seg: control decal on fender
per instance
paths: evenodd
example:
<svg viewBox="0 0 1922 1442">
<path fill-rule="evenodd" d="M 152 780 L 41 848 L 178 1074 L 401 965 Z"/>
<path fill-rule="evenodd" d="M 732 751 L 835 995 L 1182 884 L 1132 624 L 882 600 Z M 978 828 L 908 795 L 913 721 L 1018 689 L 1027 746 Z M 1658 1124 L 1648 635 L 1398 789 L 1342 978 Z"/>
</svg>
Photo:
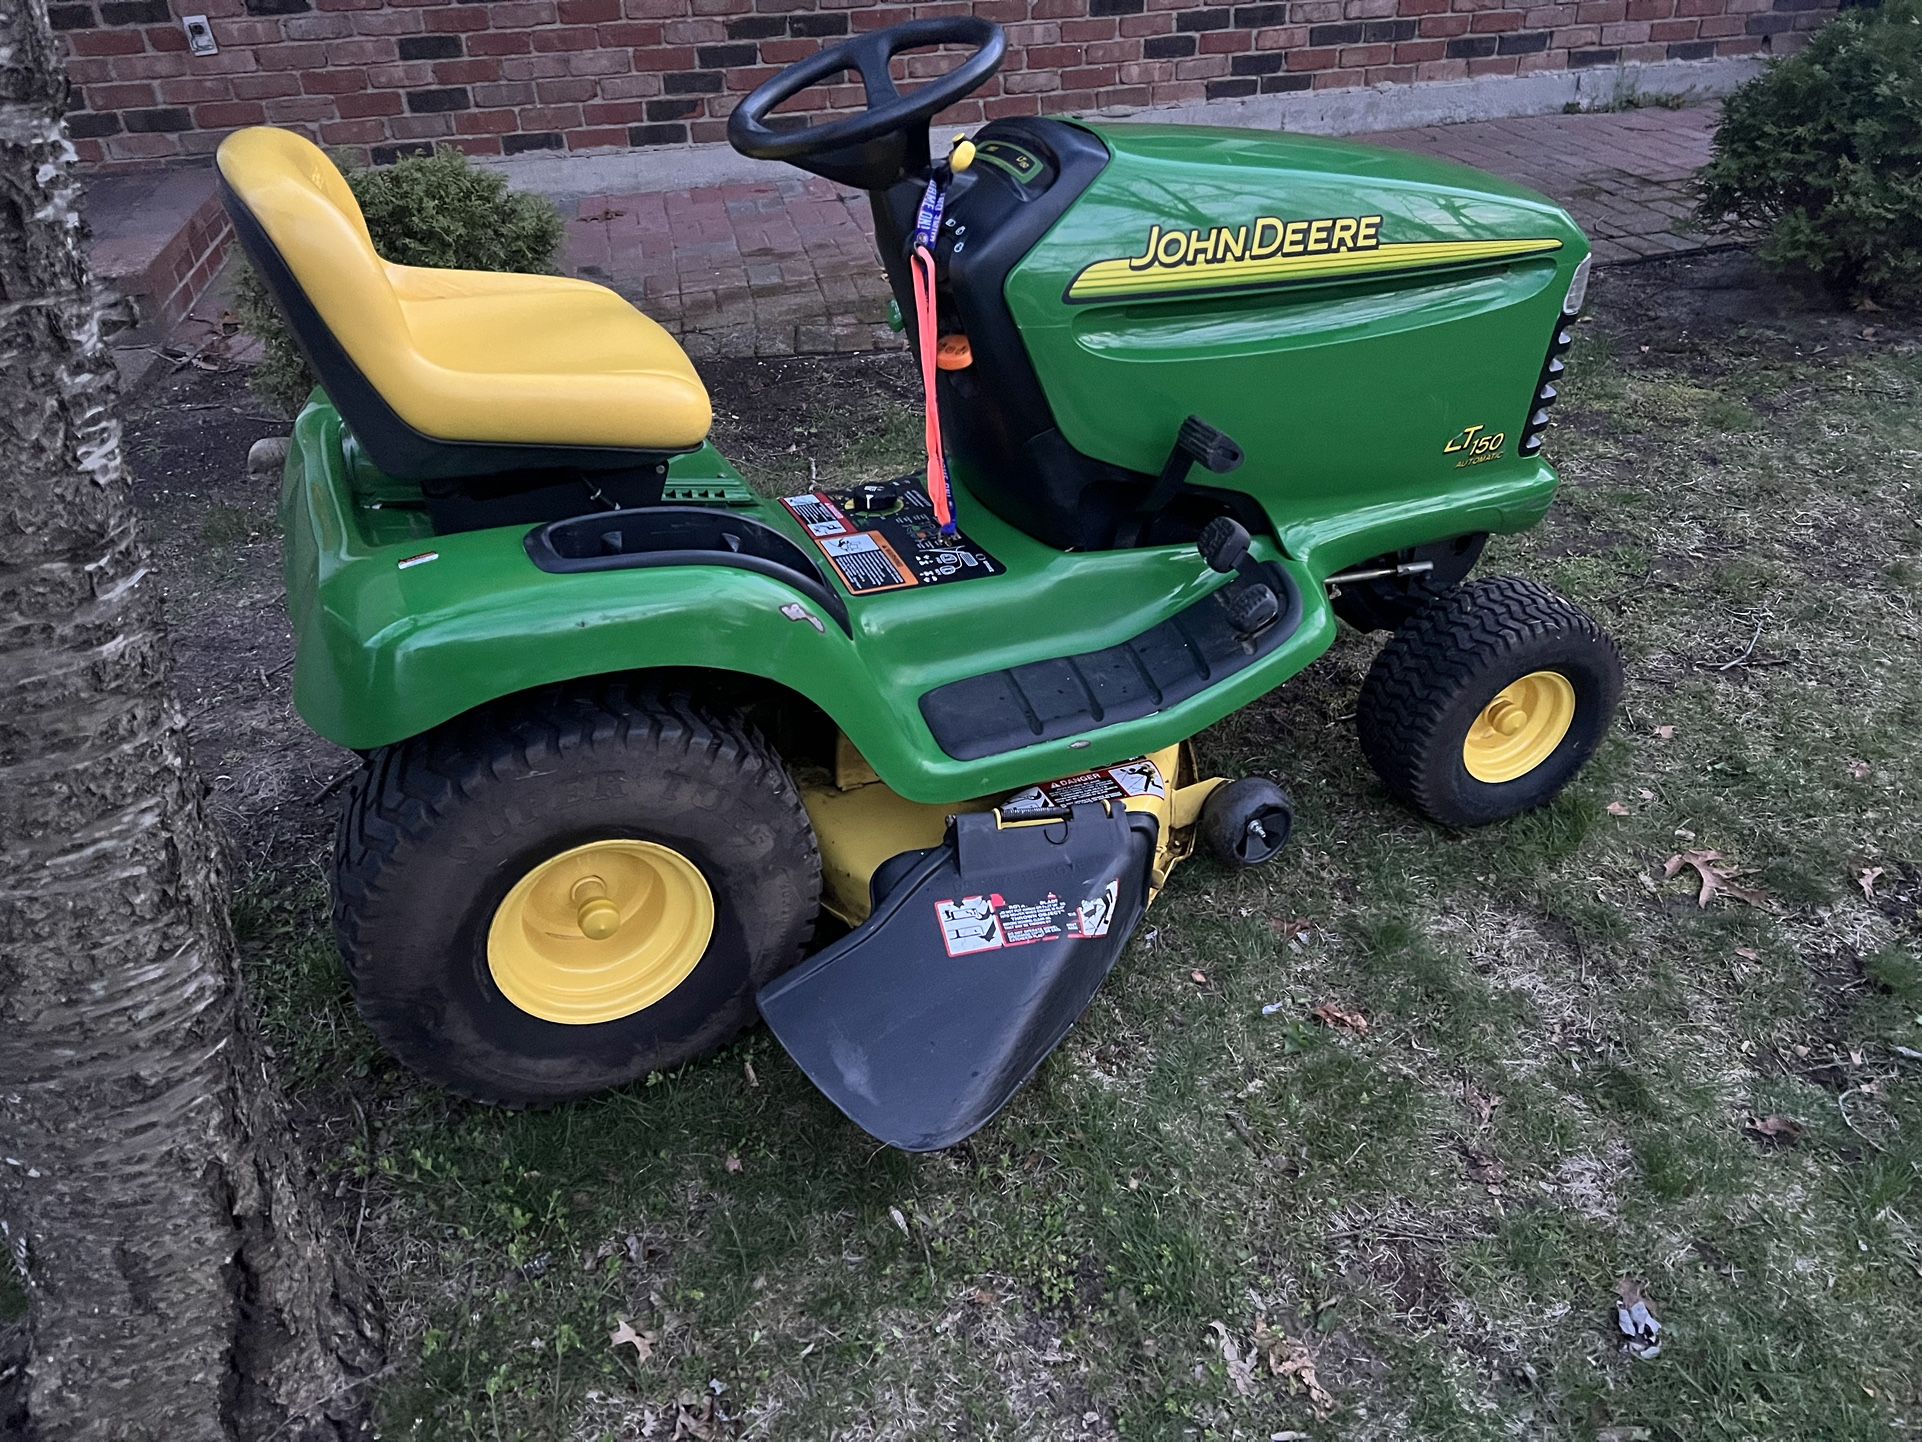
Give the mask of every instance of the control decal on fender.
<svg viewBox="0 0 1922 1442">
<path fill-rule="evenodd" d="M 1072 303 L 1202 293 L 1422 268 L 1512 259 L 1560 250 L 1562 241 L 1552 238 L 1457 241 L 1383 241 L 1383 217 L 1377 214 L 1295 219 L 1263 215 L 1248 224 L 1189 229 L 1152 223 L 1138 253 L 1098 261 L 1081 270 L 1069 286 L 1064 299 Z"/>
<path fill-rule="evenodd" d="M 1024 901 L 996 893 L 936 901 L 934 911 L 947 954 L 952 958 L 1065 939 L 1080 940 L 1107 936 L 1119 899 L 1119 877 L 1074 905 L 1051 892 L 1036 901 Z"/>
<path fill-rule="evenodd" d="M 924 490 L 910 477 L 881 486 L 808 492 L 782 498 L 781 504 L 802 528 L 852 596 L 1002 575 L 1006 568 L 962 533 L 943 534 Z M 891 492 L 879 499 L 890 502 L 885 509 L 863 509 L 877 504 L 875 495 L 861 496 L 861 492 Z"/>
</svg>

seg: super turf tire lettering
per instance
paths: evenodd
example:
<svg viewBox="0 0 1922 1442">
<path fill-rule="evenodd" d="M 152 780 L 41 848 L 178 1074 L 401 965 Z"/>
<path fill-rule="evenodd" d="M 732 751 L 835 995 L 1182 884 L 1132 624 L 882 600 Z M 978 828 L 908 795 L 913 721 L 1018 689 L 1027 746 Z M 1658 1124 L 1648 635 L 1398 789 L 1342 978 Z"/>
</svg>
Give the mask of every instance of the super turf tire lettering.
<svg viewBox="0 0 1922 1442">
<path fill-rule="evenodd" d="M 550 1103 L 628 1082 L 714 1051 L 755 1019 L 754 991 L 798 960 L 813 930 L 820 890 L 818 846 L 794 784 L 780 758 L 742 717 L 679 697 L 654 695 L 616 680 L 539 691 L 470 714 L 422 736 L 372 753 L 354 784 L 337 832 L 334 920 L 360 1013 L 389 1052 L 422 1076 L 471 1098 L 507 1106 Z M 680 851 L 698 866 L 714 894 L 714 937 L 694 970 L 668 996 L 632 1016 L 590 1025 L 560 1025 L 529 1015 L 509 1002 L 494 983 L 486 959 L 487 929 L 505 891 L 530 867 L 568 847 L 617 836 L 656 841 Z"/>
<path fill-rule="evenodd" d="M 1362 684 L 1357 727 L 1363 754 L 1395 796 L 1432 821 L 1457 829 L 1483 825 L 1542 806 L 1554 798 L 1592 756 L 1611 726 L 1623 685 L 1619 651 L 1594 618 L 1538 583 L 1514 577 L 1490 577 L 1461 586 L 1421 607 L 1382 648 Z M 1519 678 L 1544 669 L 1561 673 L 1574 687 L 1577 708 L 1570 729 L 1550 756 L 1527 774 L 1495 785 L 1474 779 L 1463 764 L 1462 745 L 1472 722 L 1498 693 Z"/>
</svg>

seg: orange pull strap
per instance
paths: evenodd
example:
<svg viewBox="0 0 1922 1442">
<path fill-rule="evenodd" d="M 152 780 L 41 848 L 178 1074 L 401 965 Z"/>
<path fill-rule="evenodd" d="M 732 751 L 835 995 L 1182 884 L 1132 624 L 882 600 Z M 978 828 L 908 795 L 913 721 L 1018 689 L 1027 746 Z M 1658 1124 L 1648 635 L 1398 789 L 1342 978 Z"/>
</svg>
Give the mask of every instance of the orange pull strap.
<svg viewBox="0 0 1922 1442">
<path fill-rule="evenodd" d="M 935 286 L 935 262 L 926 246 L 916 245 L 911 257 L 919 358 L 924 390 L 927 487 L 932 505 L 943 534 L 954 534 L 956 527 L 942 443 L 937 394 L 937 373 L 940 365 Z"/>
</svg>

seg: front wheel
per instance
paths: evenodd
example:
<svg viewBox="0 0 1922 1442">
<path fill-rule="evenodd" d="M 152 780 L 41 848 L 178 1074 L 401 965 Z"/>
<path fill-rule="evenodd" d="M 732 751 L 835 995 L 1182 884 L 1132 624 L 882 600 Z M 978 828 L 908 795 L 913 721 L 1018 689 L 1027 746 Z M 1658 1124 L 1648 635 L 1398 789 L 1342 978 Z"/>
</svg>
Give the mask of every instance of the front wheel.
<svg viewBox="0 0 1922 1442">
<path fill-rule="evenodd" d="M 1593 618 L 1544 586 L 1515 577 L 1494 577 L 1463 585 L 1420 608 L 1382 648 L 1363 683 L 1358 708 L 1359 739 L 1365 756 L 1392 793 L 1435 822 L 1458 829 L 1486 824 L 1544 805 L 1560 792 L 1595 752 L 1612 722 L 1623 684 L 1622 663 L 1615 645 Z"/>
<path fill-rule="evenodd" d="M 793 782 L 779 758 L 740 715 L 607 682 L 549 690 L 481 710 L 420 737 L 374 752 L 357 780 L 341 822 L 336 857 L 335 923 L 360 1012 L 387 1050 L 417 1073 L 474 1099 L 507 1104 L 541 1104 L 597 1091 L 688 1061 L 722 1045 L 755 1017 L 754 991 L 798 959 L 815 922 L 820 886 L 817 843 Z"/>
</svg>

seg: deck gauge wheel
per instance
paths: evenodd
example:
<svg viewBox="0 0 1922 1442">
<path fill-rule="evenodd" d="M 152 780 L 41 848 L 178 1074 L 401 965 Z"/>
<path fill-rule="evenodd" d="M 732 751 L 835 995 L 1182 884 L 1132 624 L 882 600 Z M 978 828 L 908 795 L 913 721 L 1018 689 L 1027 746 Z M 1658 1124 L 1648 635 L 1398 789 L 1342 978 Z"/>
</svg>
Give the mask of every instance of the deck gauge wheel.
<svg viewBox="0 0 1922 1442">
<path fill-rule="evenodd" d="M 1219 787 L 1204 800 L 1199 821 L 1199 838 L 1205 851 L 1220 864 L 1231 869 L 1245 869 L 1272 861 L 1286 845 L 1293 828 L 1293 805 L 1282 788 L 1264 777 L 1242 777 Z"/>
</svg>

